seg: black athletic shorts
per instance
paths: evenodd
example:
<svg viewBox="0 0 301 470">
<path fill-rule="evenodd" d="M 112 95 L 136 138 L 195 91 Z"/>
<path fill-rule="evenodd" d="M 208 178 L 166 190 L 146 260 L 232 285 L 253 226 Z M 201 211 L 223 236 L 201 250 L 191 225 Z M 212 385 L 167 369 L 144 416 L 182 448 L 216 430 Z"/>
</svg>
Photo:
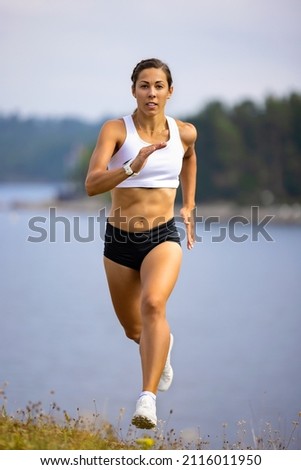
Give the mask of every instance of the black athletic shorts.
<svg viewBox="0 0 301 470">
<path fill-rule="evenodd" d="M 170 241 L 175 242 L 181 245 L 180 238 L 175 222 L 174 218 L 165 223 L 159 225 L 151 230 L 139 232 L 127 232 L 116 227 L 107 222 L 106 226 L 104 250 L 104 256 L 117 263 L 139 271 L 142 263 L 146 255 L 156 246 L 166 241 Z"/>
</svg>

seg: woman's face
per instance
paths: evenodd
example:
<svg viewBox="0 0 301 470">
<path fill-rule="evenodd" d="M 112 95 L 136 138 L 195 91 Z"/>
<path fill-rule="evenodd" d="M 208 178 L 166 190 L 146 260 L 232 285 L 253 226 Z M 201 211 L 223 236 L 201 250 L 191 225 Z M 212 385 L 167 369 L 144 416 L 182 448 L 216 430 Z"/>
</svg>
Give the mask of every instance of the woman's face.
<svg viewBox="0 0 301 470">
<path fill-rule="evenodd" d="M 167 99 L 172 95 L 173 87 L 169 87 L 165 73 L 162 69 L 150 68 L 141 71 L 135 85 L 132 90 L 133 95 L 136 99 L 138 109 L 150 115 L 158 114 L 160 112 L 164 111 Z"/>
</svg>

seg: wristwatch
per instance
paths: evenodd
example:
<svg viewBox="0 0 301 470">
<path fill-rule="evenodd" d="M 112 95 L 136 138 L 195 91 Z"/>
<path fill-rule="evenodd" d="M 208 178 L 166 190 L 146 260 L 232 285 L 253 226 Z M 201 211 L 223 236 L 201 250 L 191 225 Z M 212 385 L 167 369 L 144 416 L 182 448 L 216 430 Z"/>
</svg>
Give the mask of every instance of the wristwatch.
<svg viewBox="0 0 301 470">
<path fill-rule="evenodd" d="M 134 172 L 131 167 L 132 166 L 130 166 L 133 160 L 131 160 L 127 161 L 127 162 L 122 165 L 124 166 L 122 166 L 127 176 L 135 176 L 139 174 L 139 172 Z"/>
</svg>

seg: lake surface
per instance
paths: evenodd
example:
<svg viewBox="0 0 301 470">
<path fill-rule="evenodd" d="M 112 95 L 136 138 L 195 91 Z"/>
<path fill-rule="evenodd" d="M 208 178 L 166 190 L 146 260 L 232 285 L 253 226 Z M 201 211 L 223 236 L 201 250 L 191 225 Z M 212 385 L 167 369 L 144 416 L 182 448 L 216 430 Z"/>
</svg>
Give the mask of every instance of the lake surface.
<svg viewBox="0 0 301 470">
<path fill-rule="evenodd" d="M 222 228 L 216 224 L 206 233 L 203 226 L 197 226 L 203 240 L 189 253 L 183 243 L 184 258 L 181 274 L 168 306 L 168 316 L 175 339 L 172 359 L 175 375 L 171 390 L 158 396 L 158 416 L 165 431 L 172 429 L 192 439 L 197 435 L 210 441 L 210 448 L 221 448 L 224 432 L 229 442 L 238 442 L 245 428 L 247 441 L 252 445 L 252 429 L 256 436 L 267 434 L 270 426 L 287 442 L 301 407 L 301 319 L 301 225 L 268 225 L 268 231 L 274 242 L 269 242 L 260 235 L 258 242 L 252 241 L 251 226 L 237 226 L 237 235 L 247 235 L 247 241 L 236 243 L 228 236 L 220 243 L 215 242 Z M 1 337 L 0 348 L 0 388 L 6 381 L 7 409 L 13 413 L 28 403 L 41 401 L 47 412 L 53 401 L 72 415 L 94 413 L 96 404 L 98 412 L 126 435 L 140 388 L 140 365 L 137 346 L 125 337 L 114 315 L 102 266 L 103 232 L 104 220 L 96 221 L 97 213 L 73 212 L 59 208 L 50 216 L 49 209 L 17 210 L 6 204 L 0 212 L 0 267 Z M 301 449 L 301 436 L 298 430 L 289 448 Z M 92 240 L 88 236 L 92 228 L 95 232 Z M 122 419 L 119 424 L 120 409 L 124 409 Z M 52 215 L 61 218 L 51 222 Z M 50 241 L 51 226 L 54 240 Z"/>
</svg>

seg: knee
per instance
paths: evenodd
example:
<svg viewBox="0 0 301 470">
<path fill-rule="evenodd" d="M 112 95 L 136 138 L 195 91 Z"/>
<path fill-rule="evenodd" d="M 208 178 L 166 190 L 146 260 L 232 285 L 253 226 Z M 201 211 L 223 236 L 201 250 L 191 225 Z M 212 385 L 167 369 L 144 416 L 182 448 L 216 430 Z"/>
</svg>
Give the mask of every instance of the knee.
<svg viewBox="0 0 301 470">
<path fill-rule="evenodd" d="M 125 329 L 125 334 L 127 338 L 137 343 L 138 345 L 140 342 L 141 330 L 131 328 L 129 329 Z"/>
<path fill-rule="evenodd" d="M 161 296 L 154 294 L 150 294 L 143 297 L 141 305 L 142 315 L 154 318 L 161 316 L 165 311 L 165 302 L 162 298 Z"/>
</svg>

